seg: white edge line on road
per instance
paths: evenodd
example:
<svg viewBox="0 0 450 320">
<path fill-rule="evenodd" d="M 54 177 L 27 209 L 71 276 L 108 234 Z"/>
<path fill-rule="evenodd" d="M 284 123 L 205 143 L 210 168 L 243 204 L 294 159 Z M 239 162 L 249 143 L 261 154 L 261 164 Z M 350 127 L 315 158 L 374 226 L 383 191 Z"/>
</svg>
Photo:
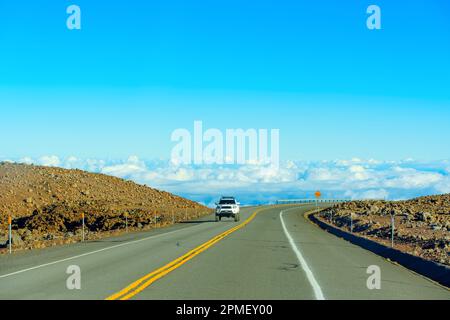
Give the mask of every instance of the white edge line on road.
<svg viewBox="0 0 450 320">
<path fill-rule="evenodd" d="M 105 251 L 124 246 L 141 242 L 148 240 L 153 239 L 172 234 L 185 230 L 190 229 L 196 227 L 196 226 L 189 228 L 184 228 L 156 235 L 150 236 L 145 238 L 124 243 L 108 247 L 93 251 L 82 254 L 51 262 L 32 267 L 3 275 L 0 275 L 0 279 L 19 274 L 37 269 L 60 263 L 72 260 L 91 255 Z M 201 223 L 197 226 L 202 225 Z"/>
<path fill-rule="evenodd" d="M 296 245 L 293 239 L 289 233 L 287 229 L 284 221 L 283 216 L 284 211 L 280 211 L 280 218 L 283 229 L 288 239 L 290 244 L 298 259 L 314 291 L 315 296 L 317 300 L 325 300 L 325 298 L 320 287 L 313 274 L 302 254 Z M 285 211 L 293 210 L 293 209 L 289 209 Z M 299 208 L 294 208 L 295 210 Z"/>
</svg>

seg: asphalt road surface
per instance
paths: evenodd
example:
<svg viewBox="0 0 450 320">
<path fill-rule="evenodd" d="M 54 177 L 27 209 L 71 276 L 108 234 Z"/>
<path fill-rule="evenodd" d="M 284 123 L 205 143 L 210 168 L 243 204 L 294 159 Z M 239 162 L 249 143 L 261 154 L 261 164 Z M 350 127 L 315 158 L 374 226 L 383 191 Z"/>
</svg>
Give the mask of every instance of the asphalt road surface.
<svg viewBox="0 0 450 320">
<path fill-rule="evenodd" d="M 0 299 L 198 299 L 202 300 L 269 299 L 279 300 L 318 299 L 450 299 L 450 291 L 417 274 L 323 231 L 306 219 L 304 213 L 313 209 L 313 206 L 285 207 L 243 208 L 239 224 L 228 218 L 217 224 L 211 216 L 195 221 L 153 231 L 129 234 L 123 236 L 78 244 L 20 253 L 9 256 L 0 256 Z M 367 286 L 369 266 L 378 266 L 381 273 L 381 289 L 369 290 Z M 81 271 L 81 289 L 68 290 L 67 281 L 71 274 L 66 273 L 71 265 Z"/>
</svg>

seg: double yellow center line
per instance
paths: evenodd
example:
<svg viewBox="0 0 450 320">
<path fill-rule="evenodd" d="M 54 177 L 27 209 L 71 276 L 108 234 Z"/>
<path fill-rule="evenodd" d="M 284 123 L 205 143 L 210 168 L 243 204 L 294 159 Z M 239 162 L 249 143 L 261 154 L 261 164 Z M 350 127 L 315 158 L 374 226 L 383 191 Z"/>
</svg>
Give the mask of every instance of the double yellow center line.
<svg viewBox="0 0 450 320">
<path fill-rule="evenodd" d="M 259 212 L 264 209 L 257 210 L 247 219 L 243 223 L 224 232 L 204 243 L 164 266 L 148 274 L 134 282 L 122 290 L 110 296 L 105 300 L 126 300 L 130 299 L 148 287 L 153 283 L 181 266 L 226 237 L 232 233 L 242 228 L 252 221 Z"/>
</svg>

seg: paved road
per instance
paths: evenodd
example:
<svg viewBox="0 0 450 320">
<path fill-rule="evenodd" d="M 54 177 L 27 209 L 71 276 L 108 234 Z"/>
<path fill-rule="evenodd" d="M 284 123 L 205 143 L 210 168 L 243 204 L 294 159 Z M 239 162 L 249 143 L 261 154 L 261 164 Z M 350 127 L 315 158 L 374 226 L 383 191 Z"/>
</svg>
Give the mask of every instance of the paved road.
<svg viewBox="0 0 450 320">
<path fill-rule="evenodd" d="M 131 234 L 103 240 L 0 257 L 0 299 L 104 299 L 110 297 L 140 299 L 320 299 L 450 299 L 450 291 L 428 280 L 367 251 L 323 231 L 304 218 L 303 214 L 314 207 L 304 206 L 300 207 L 263 207 L 255 214 L 256 208 L 243 208 L 241 224 L 252 218 L 243 228 L 235 228 L 238 224 L 229 219 L 215 224 L 212 217 L 207 217 L 195 222 L 182 224 L 155 231 Z M 67 268 L 72 265 L 79 266 L 81 271 L 81 290 L 68 290 L 66 286 Z M 367 268 L 373 265 L 379 266 L 381 271 L 381 290 L 368 290 L 366 283 L 368 277 Z"/>
</svg>

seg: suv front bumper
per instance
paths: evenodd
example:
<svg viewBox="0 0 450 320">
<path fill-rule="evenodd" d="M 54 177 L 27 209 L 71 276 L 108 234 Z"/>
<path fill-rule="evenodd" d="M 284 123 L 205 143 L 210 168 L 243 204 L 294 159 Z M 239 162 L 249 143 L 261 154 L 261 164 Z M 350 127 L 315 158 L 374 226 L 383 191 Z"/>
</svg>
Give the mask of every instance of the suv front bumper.
<svg viewBox="0 0 450 320">
<path fill-rule="evenodd" d="M 216 216 L 221 216 L 230 217 L 235 215 L 239 213 L 239 210 L 219 210 L 221 211 L 216 211 Z"/>
</svg>

